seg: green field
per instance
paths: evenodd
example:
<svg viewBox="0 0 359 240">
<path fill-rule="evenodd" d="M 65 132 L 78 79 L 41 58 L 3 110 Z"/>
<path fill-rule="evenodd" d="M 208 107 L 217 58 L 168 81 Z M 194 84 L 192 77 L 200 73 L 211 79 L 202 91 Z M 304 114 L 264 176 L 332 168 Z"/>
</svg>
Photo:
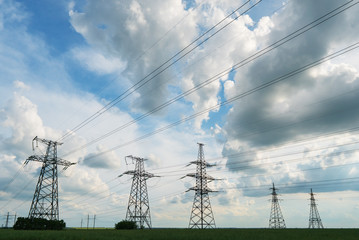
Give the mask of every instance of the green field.
<svg viewBox="0 0 359 240">
<path fill-rule="evenodd" d="M 340 240 L 345 239 L 359 240 L 359 229 L 323 229 L 319 230 L 315 229 L 282 229 L 278 230 L 266 229 L 224 229 L 202 230 L 176 229 L 163 229 L 141 230 L 115 230 L 111 229 L 93 230 L 71 229 L 60 231 L 30 231 L 6 229 L 0 229 L 0 239 L 12 240 L 23 240 L 27 239 L 34 240 L 83 240 L 87 239 L 94 240 L 126 239 L 137 240 L 159 240 L 164 239 L 177 240 L 181 239 L 188 240 L 206 240 L 211 239 L 215 240 L 222 239 L 234 240 L 238 239 L 249 240 L 259 239 L 264 240 L 268 239 L 275 240 L 286 239 L 284 240 L 308 239 L 319 240 L 336 239 Z"/>
</svg>

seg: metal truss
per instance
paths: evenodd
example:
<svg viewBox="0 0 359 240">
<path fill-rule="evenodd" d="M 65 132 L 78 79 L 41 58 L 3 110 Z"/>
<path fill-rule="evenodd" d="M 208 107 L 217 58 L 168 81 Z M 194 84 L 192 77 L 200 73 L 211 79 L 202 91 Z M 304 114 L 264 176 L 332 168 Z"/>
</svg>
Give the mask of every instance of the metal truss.
<svg viewBox="0 0 359 240">
<path fill-rule="evenodd" d="M 315 200 L 314 195 L 311 188 L 310 197 L 310 209 L 309 224 L 309 228 L 324 228 L 319 214 Z"/>
<path fill-rule="evenodd" d="M 272 201 L 270 217 L 269 222 L 269 228 L 276 228 L 274 229 L 286 228 L 286 225 L 280 208 L 279 201 L 277 195 L 276 190 L 278 190 L 273 183 L 273 187 L 269 189 L 273 190 L 272 191 Z"/>
<path fill-rule="evenodd" d="M 144 162 L 146 159 L 138 157 L 131 156 L 127 156 L 126 159 L 129 158 L 135 163 L 135 170 L 125 172 L 118 177 L 125 175 L 133 175 L 131 189 L 128 204 L 126 216 L 126 220 L 133 221 L 137 223 L 139 227 L 143 228 L 147 226 L 148 228 L 152 228 L 151 218 L 150 214 L 150 210 L 148 194 L 146 180 L 153 177 L 158 177 L 153 174 L 149 173 L 145 171 Z"/>
<path fill-rule="evenodd" d="M 204 144 L 198 142 L 199 148 L 197 161 L 193 161 L 188 164 L 196 164 L 196 173 L 192 173 L 185 175 L 196 179 L 196 183 L 195 187 L 189 188 L 188 191 L 192 190 L 195 191 L 194 199 L 190 219 L 189 224 L 189 228 L 199 228 L 197 229 L 216 228 L 213 212 L 210 203 L 209 192 L 215 192 L 207 186 L 207 183 L 216 179 L 212 177 L 206 173 L 206 167 L 214 166 L 209 164 L 205 161 L 203 148 Z"/>
<path fill-rule="evenodd" d="M 29 218 L 42 218 L 50 220 L 59 220 L 58 188 L 58 165 L 63 165 L 65 170 L 71 165 L 76 164 L 65 160 L 57 158 L 57 145 L 61 145 L 63 143 L 60 143 L 35 137 L 33 140 L 33 151 L 34 149 L 34 143 L 35 141 L 38 148 L 38 141 L 47 146 L 46 147 L 46 153 L 43 155 L 33 155 L 26 159 L 25 166 L 30 161 L 43 162 L 42 166 L 29 212 Z"/>
</svg>

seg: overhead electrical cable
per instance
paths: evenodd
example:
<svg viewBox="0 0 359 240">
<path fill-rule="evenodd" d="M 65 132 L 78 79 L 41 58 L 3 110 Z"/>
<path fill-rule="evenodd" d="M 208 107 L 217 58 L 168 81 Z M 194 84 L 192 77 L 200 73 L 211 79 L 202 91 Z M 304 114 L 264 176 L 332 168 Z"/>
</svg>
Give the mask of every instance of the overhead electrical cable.
<svg viewBox="0 0 359 240">
<path fill-rule="evenodd" d="M 193 8 L 190 9 L 190 11 L 188 11 L 186 15 L 185 15 L 174 25 L 169 29 L 148 48 L 143 51 L 142 52 L 137 58 L 136 56 L 135 62 L 143 56 L 149 51 L 153 48 L 160 42 L 172 31 L 179 25 L 183 22 L 185 18 L 186 18 L 199 7 L 203 4 L 203 2 L 197 5 Z"/>
<path fill-rule="evenodd" d="M 218 172 L 228 171 L 226 172 L 234 172 L 246 170 L 251 169 L 257 169 L 262 168 L 265 166 L 275 166 L 288 164 L 298 162 L 300 161 L 302 163 L 307 162 L 312 159 L 322 157 L 335 156 L 347 153 L 354 153 L 359 152 L 359 149 L 355 148 L 357 149 L 344 150 L 326 154 L 319 154 L 312 156 L 304 157 L 300 157 L 288 160 L 281 160 L 273 162 L 260 162 L 264 160 L 260 158 L 252 161 L 252 162 L 248 161 L 231 163 L 224 164 L 222 165 L 228 167 L 228 170 L 222 168 L 218 169 L 210 170 L 206 171 L 209 173 Z M 182 176 L 189 171 L 185 171 L 181 170 L 182 171 L 174 171 L 163 173 L 155 173 L 160 174 L 164 177 Z M 351 162 L 349 163 L 345 163 L 334 165 L 332 165 L 336 167 L 357 164 L 359 164 L 359 162 Z M 303 170 L 297 170 L 300 171 L 306 171 L 305 169 Z M 264 158 L 265 161 L 268 158 Z M 250 163 L 247 166 L 246 163 Z M 221 165 L 215 165 L 218 166 L 223 166 Z M 287 155 L 283 155 L 282 157 Z M 242 166 L 235 166 L 240 165 Z"/>
<path fill-rule="evenodd" d="M 214 29 L 220 24 L 230 17 L 248 3 L 251 1 L 249 0 L 246 2 L 208 30 L 197 38 L 184 48 L 162 64 L 136 83 L 107 104 L 102 108 L 79 124 L 72 129 L 61 137 L 58 141 L 62 141 L 73 133 L 77 131 L 101 115 L 121 101 L 128 97 L 134 92 L 146 84 L 166 70 L 175 64 L 194 50 L 202 45 L 221 31 L 236 20 L 241 16 L 249 11 L 261 2 L 263 0 L 260 0 L 246 10 L 241 13 L 216 31 L 208 37 L 197 44 L 188 51 L 181 55 L 183 52 Z"/>
<path fill-rule="evenodd" d="M 325 156 L 334 155 L 351 152 L 358 151 L 359 149 L 350 149 L 352 150 L 341 151 L 333 153 L 327 154 L 319 154 L 315 156 L 305 157 L 277 162 L 260 163 L 254 165 L 250 164 L 238 167 L 230 168 L 233 170 L 256 169 L 254 168 L 270 165 L 276 166 L 282 164 L 287 164 L 291 162 Z M 236 179 L 253 178 L 278 175 L 285 173 L 303 172 L 319 170 L 323 170 L 323 167 L 315 167 L 313 168 L 308 168 L 295 171 L 281 171 L 272 173 L 262 174 L 257 174 L 247 175 L 234 178 Z M 115 194 L 119 192 L 117 190 L 116 192 L 112 192 L 104 196 L 103 196 L 99 196 L 104 192 L 95 193 L 94 195 L 85 199 L 87 201 L 82 200 L 78 200 L 75 202 L 81 202 L 81 206 L 85 206 L 105 200 L 109 197 L 113 196 Z M 325 166 L 325 169 L 347 166 L 355 165 L 359 164 L 359 162 L 349 162 L 351 163 L 334 164 Z M 178 174 L 166 175 L 162 175 L 162 177 L 177 176 L 182 176 L 186 173 L 177 173 Z M 223 172 L 225 169 L 220 169 L 218 170 L 210 170 L 207 172 Z M 165 185 L 172 183 L 180 179 L 176 179 L 173 181 L 166 181 Z M 72 199 L 70 200 L 66 200 L 67 204 L 72 202 L 76 199 Z M 91 198 L 100 197 L 100 198 L 90 201 Z M 260 161 L 262 159 L 259 159 L 254 162 Z M 158 186 L 163 188 L 163 185 Z M 156 187 L 151 188 L 156 190 Z M 225 179 L 231 179 L 230 177 Z M 88 202 L 87 204 L 84 202 Z"/>
<path fill-rule="evenodd" d="M 227 105 L 242 98 L 266 88 L 283 81 L 289 78 L 305 71 L 321 64 L 335 58 L 343 55 L 358 48 L 359 46 L 359 41 L 353 44 L 338 51 L 328 55 L 313 62 L 309 64 L 303 66 L 286 74 L 262 84 L 247 91 L 239 94 L 226 100 L 219 103 L 189 116 L 183 118 L 164 127 L 162 127 L 125 143 L 116 146 L 106 151 L 101 152 L 88 157 L 88 159 L 103 155 L 104 154 L 134 143 L 149 137 L 164 131 L 202 115 L 211 111 L 219 107 Z"/>
<path fill-rule="evenodd" d="M 12 183 L 14 182 L 23 170 L 25 166 L 25 162 L 24 164 L 22 164 L 13 177 L 13 178 L 10 179 L 10 180 L 4 187 L 1 191 L 4 191 L 5 192 L 11 184 Z"/>
<path fill-rule="evenodd" d="M 285 183 L 276 183 L 276 187 L 277 186 L 282 189 L 299 188 L 301 188 L 311 186 L 329 186 L 343 184 L 351 183 L 355 183 L 359 181 L 359 177 L 349 177 L 345 178 L 333 179 L 317 180 L 302 182 L 294 182 L 289 184 Z M 271 183 L 267 185 L 256 185 L 248 186 L 228 187 L 222 189 L 231 189 L 250 190 L 267 189 L 271 187 Z"/>
<path fill-rule="evenodd" d="M 289 184 L 285 183 L 275 183 L 281 189 L 299 189 L 311 187 L 315 186 L 320 189 L 331 187 L 334 185 L 343 185 L 355 183 L 359 182 L 359 177 L 348 177 L 346 178 L 328 179 L 308 181 L 303 182 L 294 182 Z M 234 187 L 230 187 L 220 188 L 218 192 L 224 192 L 227 190 L 233 190 L 256 191 L 267 190 L 272 186 L 269 184 L 263 184 L 261 185 L 239 186 Z M 124 206 L 123 210 L 113 210 L 113 208 L 101 211 L 95 213 L 102 216 L 107 216 L 118 215 L 118 213 L 125 213 L 126 210 Z M 158 197 L 150 198 L 151 201 L 162 199 L 167 197 L 171 197 L 181 195 L 186 192 L 182 191 L 181 192 L 177 192 Z M 155 206 L 159 204 L 163 205 L 163 203 L 157 202 L 151 206 Z M 289 193 L 299 193 L 291 191 Z"/>
<path fill-rule="evenodd" d="M 344 8 L 349 2 L 348 2 L 327 13 L 306 25 L 294 31 L 288 35 L 276 41 L 263 49 L 233 65 L 210 78 L 177 96 L 169 100 L 146 113 L 141 115 L 130 121 L 120 126 L 115 129 L 110 131 L 103 135 L 63 155 L 66 156 L 83 149 L 86 147 L 98 142 L 114 134 L 151 115 L 195 92 L 213 82 L 218 80 L 218 79 L 227 75 L 236 69 L 240 68 L 284 44 L 308 31 L 317 26 L 336 16 L 346 10 L 352 7 L 357 3 L 351 5 Z"/>
<path fill-rule="evenodd" d="M 148 48 L 146 50 L 142 51 L 142 53 L 137 56 L 133 61 L 135 63 L 145 55 L 146 55 L 148 51 L 149 51 L 159 43 L 172 31 L 179 25 L 183 22 L 185 18 L 186 18 L 192 13 L 200 6 L 204 3 L 201 3 L 197 5 L 189 11 L 188 11 L 186 15 L 184 16 L 175 24 L 169 29 L 160 37 Z M 96 93 L 98 95 L 100 94 L 116 80 L 116 78 L 114 78 L 109 82 L 107 83 L 99 89 Z M 84 103 L 75 111 L 74 111 L 72 115 L 73 115 L 79 111 L 79 109 L 83 108 L 86 104 Z M 62 126 L 72 118 L 71 116 L 66 119 L 67 120 L 62 121 Z"/>
</svg>

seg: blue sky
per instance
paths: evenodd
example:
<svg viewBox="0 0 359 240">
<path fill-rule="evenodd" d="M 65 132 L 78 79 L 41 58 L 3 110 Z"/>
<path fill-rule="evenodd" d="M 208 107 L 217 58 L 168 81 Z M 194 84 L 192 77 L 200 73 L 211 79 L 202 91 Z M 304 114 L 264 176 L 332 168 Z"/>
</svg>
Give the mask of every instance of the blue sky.
<svg viewBox="0 0 359 240">
<path fill-rule="evenodd" d="M 178 179 L 195 169 L 184 165 L 197 158 L 197 142 L 205 143 L 205 155 L 209 162 L 218 164 L 208 173 L 223 180 L 211 183 L 211 188 L 221 190 L 210 198 L 218 227 L 267 227 L 270 208 L 268 187 L 274 182 L 280 187 L 282 209 L 289 227 L 306 227 L 309 212 L 307 199 L 310 186 L 315 191 L 320 202 L 320 211 L 325 227 L 356 227 L 359 220 L 359 205 L 355 200 L 359 195 L 357 186 L 358 170 L 358 109 L 359 69 L 356 47 L 344 54 L 274 84 L 271 81 L 358 42 L 357 5 L 343 1 L 250 1 L 240 12 L 256 4 L 251 11 L 232 22 L 233 18 L 220 21 L 244 2 L 210 0 L 201 2 L 161 1 L 76 1 L 32 1 L 0 0 L 0 147 L 0 171 L 0 215 L 16 211 L 20 217 L 27 215 L 41 165 L 33 162 L 22 168 L 25 159 L 32 154 L 31 141 L 35 136 L 65 142 L 59 148 L 59 156 L 77 164 L 60 175 L 60 216 L 71 226 L 76 226 L 89 214 L 96 214 L 99 226 L 110 226 L 124 218 L 131 182 L 129 178 L 117 179 L 118 175 L 132 167 L 124 162 L 124 156 L 133 155 L 148 158 L 146 169 L 163 177 L 148 182 L 153 224 L 157 227 L 187 227 L 194 192 L 184 192 L 195 183 L 192 179 Z M 336 8 L 343 9 L 348 8 L 229 73 L 214 77 L 255 54 Z M 140 81 L 152 78 L 147 84 L 135 90 L 114 106 L 80 129 L 76 127 Z M 172 66 L 173 59 L 166 63 L 173 55 L 185 48 L 183 54 L 196 45 L 186 46 L 218 22 L 221 22 L 210 34 L 220 31 L 199 47 L 185 55 Z M 136 119 L 212 78 L 212 82 L 138 122 Z M 239 99 L 221 107 L 212 108 L 222 102 L 243 95 Z M 157 75 L 146 76 L 164 63 Z M 168 127 L 186 117 L 191 120 Z M 336 211 L 338 204 L 344 207 L 341 211 Z M 190 117 L 203 111 L 196 119 Z M 271 85 L 258 90 L 264 84 Z"/>
<path fill-rule="evenodd" d="M 62 54 L 70 49 L 76 45 L 85 44 L 84 39 L 78 35 L 71 25 L 68 20 L 68 13 L 67 4 L 70 2 L 63 1 L 59 2 L 55 2 L 43 1 L 38 1 L 33 2 L 25 1 L 18 1 L 22 5 L 24 10 L 30 15 L 28 19 L 27 26 L 28 30 L 34 34 L 41 36 L 48 45 L 51 46 L 50 49 L 52 55 L 57 56 Z"/>
</svg>

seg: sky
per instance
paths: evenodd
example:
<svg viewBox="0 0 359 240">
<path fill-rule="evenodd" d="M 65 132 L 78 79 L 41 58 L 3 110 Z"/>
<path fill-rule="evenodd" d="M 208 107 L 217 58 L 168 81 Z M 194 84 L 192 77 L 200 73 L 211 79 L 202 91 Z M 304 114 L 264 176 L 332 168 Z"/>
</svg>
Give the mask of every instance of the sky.
<svg viewBox="0 0 359 240">
<path fill-rule="evenodd" d="M 210 188 L 217 191 L 209 194 L 217 227 L 260 228 L 268 227 L 272 182 L 278 189 L 280 204 L 287 227 L 308 228 L 310 188 L 314 191 L 324 228 L 351 228 L 359 226 L 359 125 L 359 52 L 358 1 L 340 0 L 280 0 L 222 1 L 214 0 L 192 1 L 78 0 L 50 1 L 0 0 L 0 224 L 5 224 L 6 213 L 27 217 L 42 163 L 34 162 L 24 163 L 27 158 L 44 150 L 42 145 L 32 151 L 32 139 L 36 137 L 64 143 L 58 146 L 58 157 L 77 164 L 64 171 L 59 169 L 59 194 L 60 216 L 70 227 L 78 227 L 90 216 L 96 215 L 96 227 L 111 227 L 125 218 L 131 183 L 131 176 L 117 176 L 135 167 L 124 159 L 129 155 L 146 158 L 145 170 L 158 176 L 147 181 L 153 227 L 188 227 L 194 192 L 185 190 L 195 185 L 195 179 L 181 176 L 195 172 L 195 166 L 187 164 L 197 159 L 198 143 L 204 143 L 205 161 L 215 165 L 206 171 L 218 180 L 209 183 Z"/>
</svg>

